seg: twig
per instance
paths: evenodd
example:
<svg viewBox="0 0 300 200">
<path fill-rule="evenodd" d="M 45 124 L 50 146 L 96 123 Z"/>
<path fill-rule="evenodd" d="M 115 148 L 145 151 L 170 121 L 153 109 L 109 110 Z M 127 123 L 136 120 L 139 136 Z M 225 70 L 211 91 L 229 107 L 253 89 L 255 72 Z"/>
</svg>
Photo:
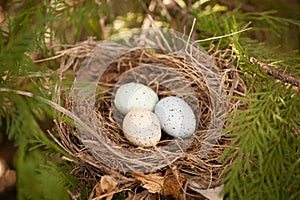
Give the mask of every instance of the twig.
<svg viewBox="0 0 300 200">
<path fill-rule="evenodd" d="M 164 36 L 164 35 L 155 23 L 155 22 L 151 15 L 148 15 L 148 17 L 150 20 L 154 29 L 155 29 L 161 38 L 162 40 L 165 44 L 168 51 L 172 52 L 172 48 L 170 46 L 168 42 Z M 158 40 L 157 42 L 159 42 Z"/>
<path fill-rule="evenodd" d="M 107 18 L 108 17 L 104 16 L 100 18 L 99 22 L 102 33 L 103 39 L 107 39 L 107 33 L 105 25 L 105 21 Z"/>
<path fill-rule="evenodd" d="M 155 0 L 151 0 L 150 5 L 149 3 L 149 7 L 146 6 L 145 2 L 140 0 L 140 2 L 145 12 L 147 13 L 143 21 L 143 23 L 141 27 L 143 29 L 149 28 L 151 25 L 151 21 L 148 16 L 149 14 L 150 16 L 152 12 L 153 13 L 156 7 L 157 3 Z"/>
<path fill-rule="evenodd" d="M 195 43 L 196 43 L 209 41 L 223 38 L 231 36 L 247 31 L 252 29 L 251 27 L 249 28 L 245 28 L 235 32 L 229 34 L 218 36 L 213 37 L 204 39 L 197 40 L 192 43 L 193 46 Z"/>
<path fill-rule="evenodd" d="M 273 76 L 277 79 L 287 82 L 296 86 L 299 88 L 300 88 L 300 77 L 297 77 L 290 74 L 286 74 L 284 71 L 277 69 L 276 69 L 265 63 L 253 57 L 250 57 L 249 59 L 252 64 L 256 64 L 260 65 L 261 68 L 268 73 Z"/>
<path fill-rule="evenodd" d="M 157 0 L 158 5 L 161 7 L 163 12 L 170 24 L 172 24 L 172 18 L 166 6 L 161 0 Z"/>
<path fill-rule="evenodd" d="M 185 51 L 187 51 L 189 43 L 190 43 L 190 40 L 195 26 L 196 20 L 194 17 L 193 22 L 188 38 L 188 39 L 186 43 Z"/>
</svg>

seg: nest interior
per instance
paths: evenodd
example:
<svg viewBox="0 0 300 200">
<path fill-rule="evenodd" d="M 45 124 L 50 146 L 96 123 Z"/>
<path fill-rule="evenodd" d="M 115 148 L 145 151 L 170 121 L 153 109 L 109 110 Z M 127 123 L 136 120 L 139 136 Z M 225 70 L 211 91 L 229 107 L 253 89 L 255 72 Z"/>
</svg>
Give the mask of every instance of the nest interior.
<svg viewBox="0 0 300 200">
<path fill-rule="evenodd" d="M 158 94 L 159 99 L 173 95 L 178 96 L 186 101 L 190 105 L 198 119 L 198 132 L 206 130 L 210 121 L 210 103 L 209 92 L 202 78 L 199 78 L 193 70 L 193 66 L 181 57 L 173 55 L 153 53 L 146 50 L 135 50 L 126 54 L 111 64 L 104 73 L 100 80 L 96 100 L 96 105 L 100 122 L 108 129 L 103 129 L 111 140 L 117 145 L 133 150 L 137 149 L 124 138 L 122 129 L 121 128 L 121 123 L 124 116 L 115 109 L 113 102 L 115 92 L 120 85 L 131 82 L 135 82 L 144 84 L 153 89 Z M 164 133 L 161 142 L 162 144 L 170 139 L 173 139 Z M 195 133 L 196 136 L 202 135 Z"/>
<path fill-rule="evenodd" d="M 230 142 L 232 138 L 223 135 L 210 153 L 204 158 L 200 160 L 196 159 L 196 155 L 202 145 L 205 133 L 210 123 L 211 110 L 210 93 L 204 80 L 195 70 L 193 65 L 190 61 L 179 55 L 171 54 L 144 49 L 139 49 L 127 53 L 116 60 L 106 69 L 98 84 L 95 103 L 97 116 L 102 128 L 103 132 L 113 144 L 130 152 L 138 152 L 149 151 L 148 149 L 138 148 L 129 143 L 124 136 L 120 126 L 123 116 L 114 110 L 113 100 L 115 90 L 121 85 L 128 82 L 137 82 L 145 84 L 152 88 L 158 94 L 159 98 L 174 95 L 181 97 L 193 108 L 198 120 L 198 126 L 192 144 L 184 155 L 166 167 L 147 174 L 147 178 L 155 182 L 152 175 L 157 175 L 164 180 L 159 191 L 163 195 L 177 195 L 181 190 L 186 194 L 195 193 L 199 190 L 220 185 L 222 178 L 221 173 L 228 164 L 221 163 L 220 158 Z M 74 174 L 81 179 L 89 180 L 95 186 L 91 195 L 95 195 L 96 186 L 103 175 L 109 175 L 115 178 L 119 184 L 110 192 L 115 193 L 126 190 L 142 192 L 134 189 L 139 187 L 144 182 L 133 173 L 124 173 L 120 170 L 113 169 L 96 159 L 86 148 L 77 132 L 75 126 L 62 121 L 56 121 L 57 128 L 59 133 L 58 140 L 61 147 L 79 161 L 74 170 Z M 230 46 L 225 50 L 219 50 L 211 43 L 210 57 L 216 65 L 223 80 L 227 95 L 244 96 L 247 90 L 245 85 L 241 78 L 241 74 L 234 64 L 234 53 Z M 84 43 L 67 50 L 63 55 L 64 63 L 68 59 L 73 64 L 74 70 L 79 65 L 84 57 L 88 55 L 89 50 L 96 46 L 98 43 Z M 233 112 L 237 109 L 242 109 L 246 106 L 236 99 L 228 99 L 227 113 Z M 67 109 L 72 110 L 72 98 L 67 95 L 63 95 L 63 100 Z M 164 133 L 161 141 L 157 146 L 163 146 L 172 138 Z M 170 186 L 177 189 L 169 191 L 170 185 L 166 177 L 172 177 L 173 182 Z M 79 48 L 86 49 L 85 53 L 80 53 Z M 184 81 L 178 81 L 178 75 L 184 79 Z"/>
</svg>

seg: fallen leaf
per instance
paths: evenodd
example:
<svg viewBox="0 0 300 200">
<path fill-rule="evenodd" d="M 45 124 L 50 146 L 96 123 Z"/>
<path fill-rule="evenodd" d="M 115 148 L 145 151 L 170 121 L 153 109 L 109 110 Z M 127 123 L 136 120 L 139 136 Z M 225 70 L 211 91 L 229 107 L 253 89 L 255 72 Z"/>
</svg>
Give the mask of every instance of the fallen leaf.
<svg viewBox="0 0 300 200">
<path fill-rule="evenodd" d="M 8 169 L 9 170 L 6 170 L 0 179 L 0 192 L 2 192 L 8 187 L 10 187 L 16 184 L 16 171 Z"/>
<path fill-rule="evenodd" d="M 165 174 L 165 177 L 163 187 L 161 191 L 161 194 L 164 195 L 172 195 L 176 197 L 178 197 L 179 194 L 182 187 L 183 183 L 185 179 L 185 176 L 178 172 L 172 173 L 174 172 L 170 169 L 168 169 Z"/>
<path fill-rule="evenodd" d="M 102 176 L 99 183 L 97 183 L 96 188 L 96 196 L 99 197 L 102 195 L 110 193 L 115 189 L 117 185 L 117 181 L 112 177 L 108 175 L 103 175 L 105 176 Z M 106 200 L 111 200 L 113 198 L 113 194 L 106 196 Z"/>
<path fill-rule="evenodd" d="M 150 174 L 144 175 L 146 174 L 134 173 L 131 175 L 137 180 L 141 182 L 142 187 L 143 187 L 149 191 L 149 193 L 160 193 L 164 184 L 164 178 L 161 174 L 161 173 Z"/>
</svg>

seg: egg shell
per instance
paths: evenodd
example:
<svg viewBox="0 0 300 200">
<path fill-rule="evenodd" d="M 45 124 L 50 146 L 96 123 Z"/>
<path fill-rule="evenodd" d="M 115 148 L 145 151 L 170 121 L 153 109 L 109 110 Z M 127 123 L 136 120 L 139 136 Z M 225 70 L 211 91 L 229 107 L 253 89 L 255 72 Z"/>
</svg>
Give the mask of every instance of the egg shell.
<svg viewBox="0 0 300 200">
<path fill-rule="evenodd" d="M 122 114 L 126 114 L 130 111 L 136 109 L 143 109 L 151 111 L 153 111 L 157 102 L 158 102 L 158 97 L 156 93 L 150 88 L 145 85 L 139 83 L 135 83 L 131 82 L 123 85 L 117 90 L 114 101 L 116 107 Z"/>
<path fill-rule="evenodd" d="M 123 128 L 124 136 L 133 144 L 137 146 L 148 147 L 154 146 L 160 141 L 161 135 L 161 128 L 159 120 L 156 115 L 152 112 L 147 110 L 137 109 L 139 110 L 133 110 L 129 112 L 128 112 L 123 121 Z"/>
<path fill-rule="evenodd" d="M 154 111 L 158 118 L 159 118 L 162 129 L 168 134 L 174 137 L 179 138 L 187 138 L 191 136 L 194 132 L 196 128 L 196 118 L 194 113 L 190 106 L 182 99 L 174 96 L 170 96 L 162 99 L 158 102 L 156 106 Z"/>
</svg>

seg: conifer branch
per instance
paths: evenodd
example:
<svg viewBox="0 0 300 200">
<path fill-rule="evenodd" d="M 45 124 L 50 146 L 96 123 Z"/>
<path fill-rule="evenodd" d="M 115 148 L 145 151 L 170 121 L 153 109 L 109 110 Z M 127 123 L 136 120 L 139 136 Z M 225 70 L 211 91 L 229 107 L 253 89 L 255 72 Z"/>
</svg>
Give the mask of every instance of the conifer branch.
<svg viewBox="0 0 300 200">
<path fill-rule="evenodd" d="M 249 59 L 252 64 L 257 64 L 265 71 L 276 78 L 277 79 L 287 82 L 296 86 L 300 89 L 300 77 L 295 76 L 290 74 L 286 74 L 284 71 L 277 69 L 276 69 L 265 63 L 253 57 L 250 57 Z"/>
</svg>

